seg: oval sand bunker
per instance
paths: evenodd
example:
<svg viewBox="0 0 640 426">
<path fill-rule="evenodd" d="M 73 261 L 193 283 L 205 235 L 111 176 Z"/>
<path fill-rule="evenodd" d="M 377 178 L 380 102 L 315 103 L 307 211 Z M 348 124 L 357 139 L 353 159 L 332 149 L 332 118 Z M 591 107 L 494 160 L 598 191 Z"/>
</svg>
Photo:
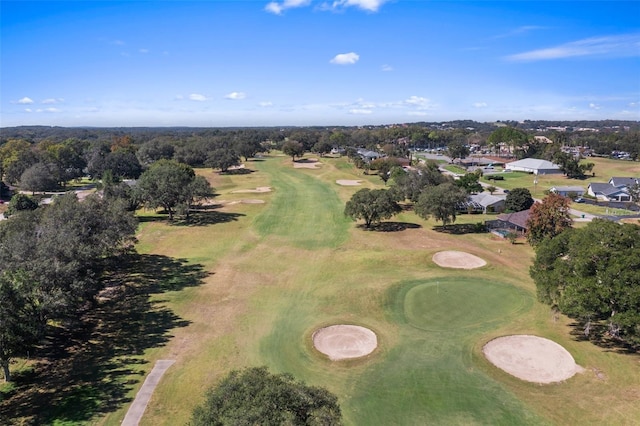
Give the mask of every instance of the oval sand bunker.
<svg viewBox="0 0 640 426">
<path fill-rule="evenodd" d="M 506 372 L 520 379 L 531 382 L 544 384 L 562 381 L 571 377 L 582 368 L 577 365 L 569 352 L 562 346 L 548 339 L 529 335 L 514 335 L 497 338 L 487 343 L 483 349 L 484 355 L 492 364 Z"/>
<path fill-rule="evenodd" d="M 435 253 L 432 258 L 433 262 L 442 267 L 461 269 L 475 269 L 486 265 L 486 261 L 474 255 L 459 251 L 440 251 L 442 252 Z"/>
<path fill-rule="evenodd" d="M 374 332 L 364 327 L 352 325 L 334 325 L 317 330 L 312 337 L 314 345 L 316 349 L 329 357 L 332 361 L 362 357 L 371 353 L 377 346 L 377 338 Z"/>
</svg>

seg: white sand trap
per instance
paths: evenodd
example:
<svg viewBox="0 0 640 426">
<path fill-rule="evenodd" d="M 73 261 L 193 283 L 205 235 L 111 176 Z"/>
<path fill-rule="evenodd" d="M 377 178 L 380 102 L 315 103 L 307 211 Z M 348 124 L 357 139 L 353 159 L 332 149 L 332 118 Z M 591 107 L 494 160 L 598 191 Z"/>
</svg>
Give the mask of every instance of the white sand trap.
<svg viewBox="0 0 640 426">
<path fill-rule="evenodd" d="M 374 332 L 364 327 L 352 325 L 334 325 L 317 330 L 312 337 L 314 345 L 316 349 L 329 357 L 332 361 L 362 357 L 371 353 L 377 346 L 377 338 Z"/>
<path fill-rule="evenodd" d="M 317 169 L 320 164 L 316 158 L 308 158 L 310 159 L 305 159 L 294 162 L 294 168 L 300 168 Z"/>
<path fill-rule="evenodd" d="M 569 352 L 562 346 L 548 339 L 529 335 L 513 335 L 497 338 L 487 343 L 483 349 L 484 355 L 492 364 L 506 372 L 520 379 L 531 382 L 544 384 L 558 382 L 568 379 L 578 372 L 583 371 L 582 367 L 578 366 Z"/>
<path fill-rule="evenodd" d="M 271 187 L 257 187 L 256 189 L 252 189 L 238 190 L 233 191 L 230 193 L 262 193 L 269 192 L 271 191 Z"/>
<path fill-rule="evenodd" d="M 455 251 L 442 251 L 434 254 L 432 258 L 433 262 L 442 267 L 461 269 L 472 269 L 481 267 L 486 265 L 486 261 L 474 255 L 465 252 Z"/>
<path fill-rule="evenodd" d="M 222 201 L 224 200 L 219 201 L 219 204 L 228 206 L 240 204 L 262 204 L 266 202 L 264 200 L 254 199 L 241 199 L 243 200 L 226 201 Z"/>
<path fill-rule="evenodd" d="M 343 186 L 357 186 L 361 185 L 362 180 L 337 180 L 336 183 Z"/>
</svg>

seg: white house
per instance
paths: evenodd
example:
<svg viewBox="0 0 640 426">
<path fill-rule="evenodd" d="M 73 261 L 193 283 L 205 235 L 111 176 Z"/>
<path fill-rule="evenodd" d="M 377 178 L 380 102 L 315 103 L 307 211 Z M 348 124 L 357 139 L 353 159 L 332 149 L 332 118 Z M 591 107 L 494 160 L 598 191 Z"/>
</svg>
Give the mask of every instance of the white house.
<svg viewBox="0 0 640 426">
<path fill-rule="evenodd" d="M 536 175 L 549 174 L 557 174 L 562 173 L 559 166 L 549 161 L 540 159 L 529 158 L 521 160 L 515 161 L 505 164 L 505 170 L 519 171 L 536 174 Z"/>
<path fill-rule="evenodd" d="M 585 192 L 585 188 L 578 186 L 559 186 L 550 188 L 550 192 L 551 192 L 567 197 L 581 197 Z"/>
<path fill-rule="evenodd" d="M 482 207 L 483 213 L 494 212 L 499 213 L 504 211 L 506 195 L 493 195 L 486 192 L 475 194 L 471 194 L 469 197 L 472 202 L 476 203 Z"/>
</svg>

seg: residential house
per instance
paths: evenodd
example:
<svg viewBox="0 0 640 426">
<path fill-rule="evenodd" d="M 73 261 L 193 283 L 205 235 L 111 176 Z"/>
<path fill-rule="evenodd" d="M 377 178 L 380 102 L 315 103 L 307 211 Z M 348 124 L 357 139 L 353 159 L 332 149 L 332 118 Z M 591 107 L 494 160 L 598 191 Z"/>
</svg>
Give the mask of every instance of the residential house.
<svg viewBox="0 0 640 426">
<path fill-rule="evenodd" d="M 640 183 L 640 178 L 626 177 L 612 177 L 608 183 L 591 183 L 588 188 L 587 193 L 600 201 L 609 201 L 626 202 L 631 201 L 631 196 L 629 192 L 629 188 L 634 185 Z"/>
<path fill-rule="evenodd" d="M 493 195 L 486 192 L 475 194 L 470 194 L 469 199 L 478 205 L 482 208 L 482 213 L 499 213 L 504 211 L 506 195 Z"/>
<path fill-rule="evenodd" d="M 514 232 L 520 234 L 525 234 L 528 228 L 527 223 L 530 213 L 530 209 L 513 213 L 504 213 L 497 216 L 496 220 L 486 221 L 485 224 L 491 231 L 503 236 L 508 232 Z"/>
<path fill-rule="evenodd" d="M 583 196 L 585 192 L 585 188 L 578 186 L 559 186 L 550 188 L 550 192 L 567 197 L 574 198 Z"/>
</svg>

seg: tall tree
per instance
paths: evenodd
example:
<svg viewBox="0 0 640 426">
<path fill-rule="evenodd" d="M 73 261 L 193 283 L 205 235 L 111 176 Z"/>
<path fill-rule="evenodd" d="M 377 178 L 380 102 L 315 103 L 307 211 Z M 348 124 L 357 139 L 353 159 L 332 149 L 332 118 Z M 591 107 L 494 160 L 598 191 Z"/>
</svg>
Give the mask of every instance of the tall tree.
<svg viewBox="0 0 640 426">
<path fill-rule="evenodd" d="M 36 163 L 23 172 L 20 178 L 20 187 L 25 190 L 28 190 L 32 192 L 53 190 L 58 188 L 58 181 L 51 167 L 43 163 Z"/>
<path fill-rule="evenodd" d="M 640 276 L 637 272 L 640 268 L 640 226 L 629 224 L 618 224 L 607 220 L 595 219 L 585 227 L 566 231 L 554 238 L 542 241 L 536 248 L 536 257 L 529 273 L 536 283 L 538 298 L 541 302 L 549 304 L 585 325 L 585 335 L 602 328 L 590 327 L 592 323 L 603 323 L 604 329 L 609 336 L 623 339 L 631 343 L 640 344 Z"/>
<path fill-rule="evenodd" d="M 540 202 L 534 203 L 531 208 L 529 217 L 527 221 L 528 230 L 526 236 L 527 240 L 532 246 L 536 246 L 546 239 L 553 238 L 566 229 L 571 228 L 573 222 L 569 213 L 570 207 L 570 199 L 566 197 L 553 193 L 551 193 Z"/>
<path fill-rule="evenodd" d="M 419 196 L 426 187 L 435 186 L 448 181 L 450 178 L 442 174 L 439 170 L 437 163 L 430 161 L 424 164 L 421 164 L 410 170 L 405 173 L 399 173 L 393 176 L 393 190 L 401 201 L 407 199 L 413 202 L 417 201 Z"/>
<path fill-rule="evenodd" d="M 530 208 L 534 204 L 534 200 L 529 190 L 525 188 L 515 188 L 506 195 L 505 201 L 505 210 L 513 212 L 518 212 L 526 210 Z"/>
<path fill-rule="evenodd" d="M 457 159 L 461 159 L 465 158 L 469 155 L 470 151 L 468 147 L 465 142 L 466 141 L 460 140 L 454 140 L 447 145 L 447 152 L 453 163 Z"/>
<path fill-rule="evenodd" d="M 196 181 L 196 176 L 194 170 L 188 165 L 172 160 L 160 160 L 154 164 L 140 176 L 136 189 L 142 202 L 146 205 L 151 208 L 163 207 L 169 215 L 169 219 L 173 220 L 176 207 L 180 205 L 184 206 L 188 206 L 194 201 L 194 181 Z M 203 187 L 202 182 L 198 182 L 198 188 Z"/>
<path fill-rule="evenodd" d="M 355 193 L 346 204 L 344 214 L 355 220 L 364 219 L 366 228 L 370 228 L 372 224 L 378 223 L 382 220 L 390 218 L 401 211 L 401 209 L 394 199 L 391 191 L 382 189 L 372 190 L 364 188 Z"/>
<path fill-rule="evenodd" d="M 467 194 L 464 190 L 452 183 L 444 183 L 439 185 L 425 188 L 415 205 L 414 209 L 416 214 L 424 219 L 428 219 L 432 216 L 437 220 L 442 222 L 445 227 L 450 223 L 454 223 L 456 218 L 457 211 L 461 204 L 465 202 L 467 198 Z"/>
<path fill-rule="evenodd" d="M 305 150 L 304 145 L 300 142 L 292 140 L 284 142 L 281 149 L 284 154 L 292 157 L 292 161 L 295 161 L 295 157 L 303 157 Z"/>
<path fill-rule="evenodd" d="M 479 182 L 480 174 L 476 172 L 467 173 L 459 178 L 460 179 L 455 180 L 455 184 L 464 190 L 469 194 L 475 193 L 482 192 L 483 188 Z"/>
<path fill-rule="evenodd" d="M 229 169 L 229 168 L 240 165 L 240 158 L 238 154 L 232 149 L 227 147 L 222 147 L 210 152 L 205 163 L 209 167 L 216 169 L 219 169 L 222 173 L 226 173 Z"/>
</svg>

